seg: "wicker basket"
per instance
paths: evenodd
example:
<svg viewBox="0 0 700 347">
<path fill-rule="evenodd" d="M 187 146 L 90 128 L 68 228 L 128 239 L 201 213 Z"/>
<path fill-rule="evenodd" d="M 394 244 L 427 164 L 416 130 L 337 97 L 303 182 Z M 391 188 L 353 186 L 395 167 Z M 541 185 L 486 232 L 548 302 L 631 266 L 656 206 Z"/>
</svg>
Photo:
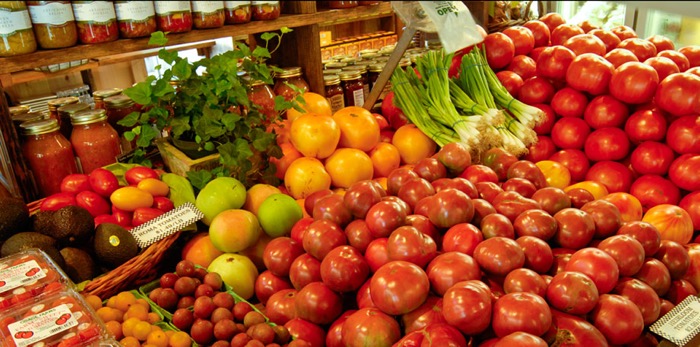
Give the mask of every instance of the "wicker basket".
<svg viewBox="0 0 700 347">
<path fill-rule="evenodd" d="M 96 295 L 104 300 L 122 291 L 134 288 L 152 281 L 158 276 L 160 268 L 160 264 L 168 250 L 174 245 L 181 233 L 177 232 L 149 246 L 141 251 L 138 255 L 116 268 L 88 282 L 82 290 L 82 294 L 92 294 Z M 37 213 L 43 200 L 38 200 L 27 205 L 31 214 Z"/>
</svg>

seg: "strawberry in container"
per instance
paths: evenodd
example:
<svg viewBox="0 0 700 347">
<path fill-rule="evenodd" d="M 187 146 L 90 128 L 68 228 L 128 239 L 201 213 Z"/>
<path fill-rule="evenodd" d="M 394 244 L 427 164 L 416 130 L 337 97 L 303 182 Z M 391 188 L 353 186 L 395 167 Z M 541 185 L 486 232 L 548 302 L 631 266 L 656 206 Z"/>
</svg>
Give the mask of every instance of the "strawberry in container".
<svg viewBox="0 0 700 347">
<path fill-rule="evenodd" d="M 73 288 L 74 285 L 61 269 L 42 251 L 38 249 L 31 249 L 0 259 L 0 309 L 5 309 L 10 307 L 40 296 L 69 288 Z"/>
<path fill-rule="evenodd" d="M 95 342 L 107 339 L 108 334 L 90 306 L 84 301 L 80 295 L 69 288 L 29 300 L 17 306 L 11 310 L 5 310 L 0 317 L 0 347 L 75 347 L 92 346 Z"/>
</svg>

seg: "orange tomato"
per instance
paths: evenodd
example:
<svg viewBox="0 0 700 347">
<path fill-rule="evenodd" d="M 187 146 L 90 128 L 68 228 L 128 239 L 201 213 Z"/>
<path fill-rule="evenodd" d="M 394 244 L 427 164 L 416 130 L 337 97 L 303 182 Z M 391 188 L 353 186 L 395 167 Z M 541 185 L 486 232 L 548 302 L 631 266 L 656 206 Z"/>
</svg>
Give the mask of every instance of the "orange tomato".
<svg viewBox="0 0 700 347">
<path fill-rule="evenodd" d="M 146 178 L 137 183 L 137 188 L 145 191 L 149 193 L 154 197 L 159 196 L 163 197 L 168 195 L 169 191 L 169 186 L 164 182 L 158 179 L 154 178 Z"/>
<path fill-rule="evenodd" d="M 303 114 L 312 113 L 323 115 L 332 116 L 332 110 L 329 101 L 323 96 L 319 94 L 311 92 L 304 92 L 301 97 L 306 101 L 306 105 L 302 104 L 297 104 L 306 112 L 300 112 L 293 108 L 287 110 L 286 114 L 287 120 L 293 121 Z"/>
<path fill-rule="evenodd" d="M 387 177 L 377 177 L 379 178 L 375 178 L 374 181 L 378 182 L 385 191 L 388 189 L 387 183 L 388 183 Z"/>
<path fill-rule="evenodd" d="M 268 132 L 275 133 L 277 136 L 276 141 L 278 145 L 285 143 L 289 143 L 290 141 L 289 136 L 291 121 L 287 119 L 285 119 L 278 122 L 271 123 L 267 129 Z"/>
<path fill-rule="evenodd" d="M 313 113 L 307 113 L 292 121 L 290 132 L 290 136 L 291 142 L 297 150 L 307 157 L 312 157 L 322 159 L 331 155 L 337 147 L 340 137 L 340 128 L 332 116 Z"/>
<path fill-rule="evenodd" d="M 415 164 L 422 159 L 430 157 L 437 151 L 437 144 L 413 124 L 406 124 L 398 128 L 392 137 L 392 143 L 399 151 L 403 163 L 408 164 Z"/>
<path fill-rule="evenodd" d="M 622 220 L 623 222 L 640 221 L 642 220 L 643 212 L 643 208 L 640 201 L 634 196 L 628 193 L 622 192 L 616 192 L 604 196 L 602 199 L 612 203 L 617 206 L 621 214 Z"/>
<path fill-rule="evenodd" d="M 332 116 L 340 128 L 341 134 L 338 146 L 342 148 L 355 148 L 367 152 L 374 148 L 380 140 L 380 129 L 376 118 L 371 112 L 361 107 L 355 106 L 349 106 L 341 109 L 336 112 Z"/>
<path fill-rule="evenodd" d="M 325 160 L 325 167 L 331 178 L 332 186 L 340 188 L 347 188 L 354 183 L 363 180 L 371 180 L 373 177 L 373 164 L 371 158 L 364 151 L 353 148 L 339 148 L 329 157 Z"/>
<path fill-rule="evenodd" d="M 566 166 L 558 162 L 549 160 L 543 160 L 536 163 L 536 166 L 541 170 L 544 175 L 549 186 L 558 188 L 563 189 L 568 186 L 571 182 L 571 176 L 569 171 Z"/>
<path fill-rule="evenodd" d="M 302 155 L 290 142 L 278 144 L 282 151 L 282 157 L 278 159 L 273 157 L 269 159 L 271 163 L 275 165 L 276 169 L 275 176 L 280 179 L 284 179 L 285 172 L 291 163 L 298 158 L 302 157 Z"/>
<path fill-rule="evenodd" d="M 668 204 L 661 204 L 650 208 L 643 216 L 642 221 L 647 222 L 655 226 L 661 235 L 661 239 L 674 241 L 684 245 L 688 244 L 692 238 L 693 234 L 693 226 L 691 217 L 685 210 L 676 205 Z"/>
<path fill-rule="evenodd" d="M 563 190 L 567 192 L 572 189 L 576 188 L 580 188 L 584 189 L 588 191 L 593 195 L 595 199 L 600 199 L 607 195 L 608 195 L 608 191 L 606 187 L 602 184 L 595 181 L 582 181 L 575 184 L 567 186 Z"/>
<path fill-rule="evenodd" d="M 379 142 L 370 152 L 370 157 L 372 161 L 374 170 L 374 177 L 387 177 L 392 171 L 400 166 L 401 162 L 401 157 L 397 148 L 390 143 L 384 142 Z"/>
<path fill-rule="evenodd" d="M 309 195 L 319 190 L 330 189 L 331 181 L 331 177 L 320 160 L 310 157 L 300 157 L 292 162 L 285 173 L 284 184 L 287 191 L 293 198 L 298 199 L 306 198 Z"/>
</svg>

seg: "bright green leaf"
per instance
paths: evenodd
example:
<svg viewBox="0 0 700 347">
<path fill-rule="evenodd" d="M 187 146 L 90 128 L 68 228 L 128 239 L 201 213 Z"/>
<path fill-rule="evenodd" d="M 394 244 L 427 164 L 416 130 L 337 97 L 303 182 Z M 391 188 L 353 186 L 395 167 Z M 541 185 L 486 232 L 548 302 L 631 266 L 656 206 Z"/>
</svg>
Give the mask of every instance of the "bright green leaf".
<svg viewBox="0 0 700 347">
<path fill-rule="evenodd" d="M 140 114 L 137 112 L 132 112 L 117 122 L 117 124 L 127 127 L 132 127 L 136 124 L 139 119 Z"/>
<path fill-rule="evenodd" d="M 200 170 L 196 171 L 189 171 L 186 173 L 189 180 L 193 187 L 194 187 L 198 190 L 202 190 L 204 187 L 213 177 L 212 173 L 206 170 Z"/>
<path fill-rule="evenodd" d="M 293 29 L 286 27 L 281 27 L 280 30 L 282 34 L 290 33 L 294 30 Z"/>
<path fill-rule="evenodd" d="M 262 33 L 260 36 L 262 40 L 268 41 L 273 38 L 279 35 L 269 32 L 265 32 L 267 33 Z"/>
<path fill-rule="evenodd" d="M 135 85 L 124 90 L 123 93 L 131 98 L 134 102 L 139 104 L 146 105 L 151 103 L 151 87 L 149 79 L 144 82 L 138 83 Z"/>
<path fill-rule="evenodd" d="M 253 51 L 253 56 L 258 57 L 271 58 L 270 52 L 265 48 L 260 46 L 257 46 Z"/>
<path fill-rule="evenodd" d="M 161 31 L 157 31 L 152 33 L 149 39 L 148 44 L 151 45 L 156 45 L 161 46 L 166 45 L 168 40 L 166 37 L 165 33 Z"/>
</svg>

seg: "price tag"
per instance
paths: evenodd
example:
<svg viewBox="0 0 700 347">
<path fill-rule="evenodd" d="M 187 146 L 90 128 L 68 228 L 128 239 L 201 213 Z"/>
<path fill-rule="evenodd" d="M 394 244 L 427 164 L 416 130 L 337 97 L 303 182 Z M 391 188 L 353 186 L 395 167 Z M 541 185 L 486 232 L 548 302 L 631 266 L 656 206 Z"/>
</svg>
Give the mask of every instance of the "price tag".
<svg viewBox="0 0 700 347">
<path fill-rule="evenodd" d="M 663 337 L 679 346 L 684 346 L 696 336 L 700 331 L 700 297 L 694 296 L 689 296 L 649 327 L 651 331 Z"/>
<path fill-rule="evenodd" d="M 178 231 L 182 230 L 189 225 L 203 218 L 203 213 L 195 207 L 192 203 L 188 202 L 139 226 L 132 229 L 131 232 L 140 247 L 144 248 Z"/>
</svg>

